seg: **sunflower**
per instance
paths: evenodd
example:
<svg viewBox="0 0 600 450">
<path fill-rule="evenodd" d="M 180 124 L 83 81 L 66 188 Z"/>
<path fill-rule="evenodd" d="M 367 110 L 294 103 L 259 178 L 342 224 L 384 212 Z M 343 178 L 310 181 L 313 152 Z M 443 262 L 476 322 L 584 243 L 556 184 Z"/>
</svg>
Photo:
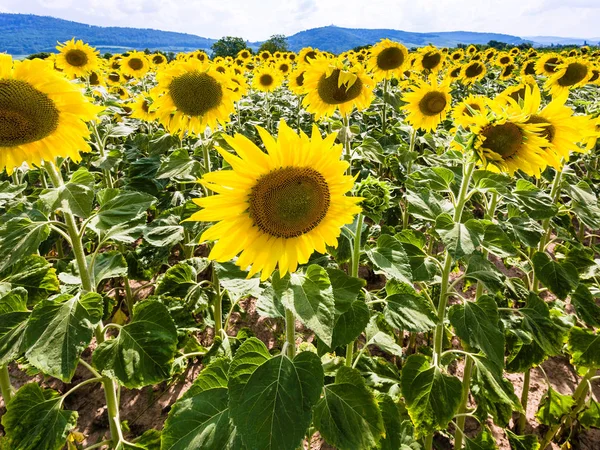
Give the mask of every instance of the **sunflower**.
<svg viewBox="0 0 600 450">
<path fill-rule="evenodd" d="M 254 73 L 252 84 L 253 88 L 265 92 L 271 92 L 281 85 L 283 81 L 283 76 L 279 71 L 272 68 L 268 66 L 264 66 L 257 69 Z"/>
<path fill-rule="evenodd" d="M 272 56 L 270 52 L 266 50 L 264 51 L 262 51 L 258 56 L 259 60 L 263 61 L 263 62 L 268 60 L 271 59 Z"/>
<path fill-rule="evenodd" d="M 554 74 L 547 79 L 544 86 L 546 90 L 550 91 L 553 96 L 557 96 L 574 88 L 580 87 L 586 84 L 593 74 L 591 65 L 587 60 L 580 58 L 566 58 L 563 63 L 557 66 Z"/>
<path fill-rule="evenodd" d="M 461 69 L 460 79 L 464 84 L 469 85 L 474 83 L 482 79 L 486 74 L 486 65 L 478 61 L 471 61 L 471 62 L 464 64 Z"/>
<path fill-rule="evenodd" d="M 536 63 L 536 72 L 540 75 L 548 76 L 552 76 L 556 71 L 558 66 L 563 63 L 564 58 L 559 55 L 555 53 L 546 53 L 539 58 Z"/>
<path fill-rule="evenodd" d="M 527 122 L 528 116 L 520 111 L 510 108 L 491 107 L 494 113 L 474 116 L 475 124 L 469 128 L 475 134 L 474 149 L 479 156 L 486 169 L 497 172 L 502 172 L 513 175 L 518 169 L 531 176 L 539 177 L 542 171 L 549 165 L 559 168 L 560 162 L 553 152 L 547 150 L 547 142 L 541 134 L 542 129 L 539 125 Z"/>
<path fill-rule="evenodd" d="M 450 54 L 449 59 L 453 62 L 457 62 L 463 59 L 464 57 L 464 51 L 461 49 L 457 49 Z"/>
<path fill-rule="evenodd" d="M 132 77 L 137 78 L 141 78 L 146 75 L 150 68 L 150 63 L 144 52 L 134 51 L 129 53 L 129 55 L 121 59 L 121 63 L 120 70 L 123 75 Z"/>
<path fill-rule="evenodd" d="M 202 63 L 206 63 L 210 61 L 210 59 L 207 54 L 203 51 L 199 50 L 196 51 L 189 54 L 187 59 L 195 59 L 201 62 Z"/>
<path fill-rule="evenodd" d="M 247 60 L 251 58 L 252 54 L 252 53 L 250 49 L 244 49 L 240 51 L 239 51 L 235 58 L 238 58 L 243 60 Z"/>
<path fill-rule="evenodd" d="M 163 54 L 159 53 L 154 53 L 156 54 L 149 55 L 151 61 L 153 65 L 158 66 L 164 65 L 167 63 L 167 59 Z"/>
<path fill-rule="evenodd" d="M 156 112 L 151 109 L 151 100 L 144 95 L 138 95 L 133 102 L 128 105 L 132 109 L 131 116 L 132 118 L 136 118 L 148 122 L 154 121 L 156 118 Z"/>
<path fill-rule="evenodd" d="M 512 86 L 507 87 L 504 91 L 497 95 L 495 99 L 495 104 L 499 105 L 503 105 L 510 104 L 511 100 L 518 104 L 523 103 L 528 86 L 533 90 L 533 86 L 537 87 L 537 84 L 535 80 L 532 76 L 526 76 L 521 79 L 520 83 Z"/>
<path fill-rule="evenodd" d="M 465 99 L 454 107 L 452 111 L 452 116 L 456 125 L 461 126 L 465 129 L 469 129 L 470 126 L 476 123 L 474 116 L 487 114 L 486 97 L 481 95 L 477 96 L 471 95 Z"/>
<path fill-rule="evenodd" d="M 503 66 L 499 75 L 499 79 L 502 80 L 506 80 L 512 78 L 514 73 L 516 69 L 515 65 L 511 63 L 505 66 Z"/>
<path fill-rule="evenodd" d="M 600 68 L 597 64 L 593 64 L 591 70 L 592 74 L 588 81 L 588 83 L 595 84 L 600 84 Z"/>
<path fill-rule="evenodd" d="M 515 56 L 515 57 L 519 55 L 520 53 L 520 49 L 516 47 L 514 47 L 510 49 L 509 53 L 511 56 Z"/>
<path fill-rule="evenodd" d="M 304 47 L 300 52 L 298 56 L 298 60 L 300 64 L 311 64 L 314 60 L 318 58 L 320 54 L 318 50 L 314 49 L 311 47 Z"/>
<path fill-rule="evenodd" d="M 349 163 L 340 159 L 343 146 L 334 144 L 337 135 L 332 134 L 323 139 L 318 128 L 314 125 L 311 139 L 303 133 L 299 136 L 282 120 L 279 127 L 279 135 L 276 141 L 265 129 L 257 128 L 267 150 L 266 154 L 244 135 L 222 136 L 237 153 L 238 157 L 218 147 L 219 152 L 233 169 L 204 174 L 201 184 L 218 194 L 193 200 L 203 209 L 193 215 L 189 220 L 218 222 L 203 233 L 201 240 L 217 240 L 208 257 L 217 261 L 229 261 L 239 254 L 236 264 L 244 270 L 249 269 L 248 277 L 260 272 L 264 282 L 278 266 L 280 277 L 296 270 L 299 264 L 306 264 L 313 252 L 326 253 L 326 246 L 336 247 L 342 226 L 351 222 L 360 209 L 357 205 L 362 199 L 345 196 L 353 188 L 353 178 L 345 173 Z"/>
<path fill-rule="evenodd" d="M 14 169 L 25 162 L 31 165 L 40 166 L 43 161 L 53 162 L 56 157 L 68 157 L 77 162 L 81 160 L 79 151 L 87 151 L 89 147 L 85 140 L 90 135 L 86 122 L 96 119 L 99 108 L 88 102 L 78 87 L 53 70 L 52 65 L 43 60 L 37 59 L 14 63 L 9 55 L 2 54 L 0 58 L 0 170 L 5 168 L 10 176 Z"/>
<path fill-rule="evenodd" d="M 129 91 L 124 87 L 119 85 L 115 85 L 108 91 L 113 94 L 114 94 L 120 98 L 118 99 L 125 100 L 130 98 L 130 96 Z"/>
<path fill-rule="evenodd" d="M 286 75 L 290 72 L 291 68 L 291 64 L 289 62 L 285 61 L 282 61 L 277 64 L 277 69 L 279 70 L 281 74 L 285 76 Z"/>
<path fill-rule="evenodd" d="M 107 75 L 106 78 L 107 83 L 112 86 L 120 86 L 123 81 L 124 83 L 124 79 L 119 72 L 112 72 Z"/>
<path fill-rule="evenodd" d="M 460 78 L 462 70 L 462 66 L 458 65 L 454 65 L 456 66 L 450 66 L 448 69 L 448 77 L 453 80 L 456 80 Z"/>
<path fill-rule="evenodd" d="M 442 69 L 445 57 L 445 54 L 439 50 L 435 47 L 431 46 L 428 46 L 423 48 L 419 51 L 417 60 L 416 61 L 418 69 L 426 73 L 433 73 L 437 72 Z"/>
<path fill-rule="evenodd" d="M 415 128 L 422 129 L 426 131 L 433 131 L 445 118 L 451 106 L 451 102 L 449 78 L 439 84 L 435 77 L 431 76 L 429 82 L 419 80 L 413 91 L 408 93 L 404 94 L 403 99 L 407 104 L 403 108 L 407 115 L 406 120 Z"/>
<path fill-rule="evenodd" d="M 93 87 L 102 86 L 106 87 L 106 81 L 102 71 L 98 70 L 90 72 L 88 76 L 83 79 L 83 81 L 87 81 L 88 82 L 90 87 Z"/>
<path fill-rule="evenodd" d="M 289 88 L 294 94 L 298 95 L 302 95 L 306 93 L 306 90 L 304 85 L 304 81 L 305 69 L 300 67 L 294 70 L 288 77 L 289 83 Z"/>
<path fill-rule="evenodd" d="M 520 72 L 521 76 L 534 76 L 536 73 L 536 61 L 532 59 L 522 61 L 521 70 Z"/>
<path fill-rule="evenodd" d="M 346 116 L 350 114 L 355 107 L 359 110 L 363 110 L 369 107 L 373 98 L 372 86 L 373 82 L 371 78 L 367 76 L 362 66 L 356 65 L 348 68 L 339 60 L 320 59 L 307 66 L 304 75 L 304 85 L 307 94 L 302 103 L 310 113 L 314 113 L 316 119 L 333 115 L 338 108 L 341 115 Z"/>
<path fill-rule="evenodd" d="M 248 83 L 245 77 L 240 74 L 230 73 L 229 76 L 231 82 L 227 88 L 233 93 L 232 97 L 234 101 L 238 101 L 247 93 L 248 89 Z"/>
<path fill-rule="evenodd" d="M 384 79 L 389 79 L 393 77 L 400 78 L 402 75 L 408 59 L 408 50 L 402 44 L 394 42 L 388 39 L 384 39 L 371 48 L 371 55 L 367 62 L 367 70 L 371 72 L 375 81 L 380 81 Z"/>
<path fill-rule="evenodd" d="M 120 69 L 122 57 L 121 55 L 113 55 L 110 59 L 108 65 L 109 69 L 113 71 L 117 71 Z"/>
<path fill-rule="evenodd" d="M 493 48 L 487 49 L 484 54 L 484 59 L 487 61 L 491 61 L 496 57 L 497 53 L 496 49 Z"/>
<path fill-rule="evenodd" d="M 500 66 L 501 67 L 505 67 L 514 63 L 514 57 L 506 52 L 501 52 L 497 55 L 496 60 L 496 65 Z"/>
<path fill-rule="evenodd" d="M 182 135 L 186 132 L 197 134 L 204 132 L 207 126 L 214 129 L 218 122 L 224 124 L 229 121 L 230 115 L 234 110 L 232 92 L 227 88 L 231 82 L 227 76 L 216 71 L 209 66 L 195 59 L 191 59 L 187 61 L 179 61 L 160 71 L 157 75 L 158 84 L 152 91 L 153 104 L 151 110 L 155 110 L 159 120 L 170 132 Z"/>
<path fill-rule="evenodd" d="M 73 39 L 57 46 L 59 52 L 56 56 L 55 63 L 56 67 L 66 74 L 70 79 L 81 77 L 85 77 L 93 71 L 98 70 L 99 66 L 98 52 L 92 47 L 80 40 L 76 41 Z"/>
</svg>

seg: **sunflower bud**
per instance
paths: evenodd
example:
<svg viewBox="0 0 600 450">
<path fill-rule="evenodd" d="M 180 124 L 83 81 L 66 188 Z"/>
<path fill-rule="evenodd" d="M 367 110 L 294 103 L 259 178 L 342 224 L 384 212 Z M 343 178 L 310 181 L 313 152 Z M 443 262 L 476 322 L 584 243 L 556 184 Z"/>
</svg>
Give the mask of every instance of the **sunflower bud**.
<svg viewBox="0 0 600 450">
<path fill-rule="evenodd" d="M 387 182 L 372 178 L 371 175 L 357 184 L 356 191 L 356 195 L 365 199 L 360 204 L 364 214 L 375 222 L 379 222 L 381 220 L 383 213 L 390 207 L 390 187 Z"/>
</svg>

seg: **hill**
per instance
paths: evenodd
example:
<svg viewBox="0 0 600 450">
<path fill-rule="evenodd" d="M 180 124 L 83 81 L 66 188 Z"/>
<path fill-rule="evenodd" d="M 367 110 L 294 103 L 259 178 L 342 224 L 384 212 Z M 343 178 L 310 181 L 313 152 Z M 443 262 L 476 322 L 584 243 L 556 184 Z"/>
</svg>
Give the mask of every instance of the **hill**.
<svg viewBox="0 0 600 450">
<path fill-rule="evenodd" d="M 216 40 L 190 34 L 147 29 L 93 26 L 51 17 L 33 15 L 0 13 L 0 52 L 7 52 L 14 55 L 24 55 L 45 51 L 54 51 L 57 42 L 63 42 L 75 37 L 93 45 L 101 51 L 119 52 L 129 49 L 145 49 L 169 51 L 189 51 L 197 49 L 209 50 Z M 583 44 L 584 39 L 551 37 L 545 36 L 526 38 L 503 34 L 459 31 L 420 33 L 389 29 L 354 29 L 337 27 L 333 25 L 299 32 L 287 38 L 291 50 L 296 51 L 309 46 L 336 53 L 351 49 L 358 46 L 373 44 L 383 38 L 388 38 L 402 43 L 408 47 L 418 47 L 430 44 L 442 47 L 454 47 L 460 44 L 485 44 L 493 40 L 515 45 L 531 42 L 535 45 L 545 45 L 565 43 Z M 260 46 L 261 42 L 248 42 L 249 47 L 256 49 Z M 587 39 L 591 43 L 597 43 L 599 39 Z"/>
</svg>

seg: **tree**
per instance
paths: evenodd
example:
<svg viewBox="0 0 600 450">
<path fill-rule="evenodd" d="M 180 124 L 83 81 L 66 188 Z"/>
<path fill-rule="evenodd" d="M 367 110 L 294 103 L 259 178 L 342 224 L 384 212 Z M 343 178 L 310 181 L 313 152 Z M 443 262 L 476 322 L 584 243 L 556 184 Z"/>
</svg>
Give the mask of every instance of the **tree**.
<svg viewBox="0 0 600 450">
<path fill-rule="evenodd" d="M 505 49 L 510 46 L 506 43 L 494 40 L 490 40 L 487 45 L 498 50 L 503 50 Z"/>
<path fill-rule="evenodd" d="M 272 35 L 267 41 L 263 42 L 259 48 L 258 52 L 268 51 L 272 54 L 278 51 L 281 52 L 288 52 L 288 47 L 287 38 L 283 35 Z"/>
<path fill-rule="evenodd" d="M 51 54 L 52 53 L 44 52 L 38 52 L 40 53 L 35 53 L 30 55 L 27 57 L 25 58 L 30 60 L 33 59 L 44 59 L 48 58 Z"/>
<path fill-rule="evenodd" d="M 228 56 L 235 57 L 239 52 L 247 47 L 245 42 L 242 38 L 229 36 L 227 36 L 220 39 L 212 45 L 213 58 L 219 56 L 224 57 Z"/>
</svg>

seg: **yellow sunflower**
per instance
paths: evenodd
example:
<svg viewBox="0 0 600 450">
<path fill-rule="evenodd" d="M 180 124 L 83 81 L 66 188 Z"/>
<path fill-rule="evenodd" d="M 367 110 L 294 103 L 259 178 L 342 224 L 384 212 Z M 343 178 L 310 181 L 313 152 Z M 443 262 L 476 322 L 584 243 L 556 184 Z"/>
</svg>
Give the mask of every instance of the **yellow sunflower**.
<svg viewBox="0 0 600 450">
<path fill-rule="evenodd" d="M 461 126 L 465 129 L 469 129 L 470 126 L 476 123 L 474 116 L 487 114 L 486 99 L 486 96 L 477 95 L 479 96 L 471 95 L 465 99 L 454 107 L 452 111 L 452 115 L 454 122 L 457 126 Z"/>
<path fill-rule="evenodd" d="M 493 48 L 489 48 L 491 49 L 486 50 L 484 54 L 484 59 L 487 61 L 491 61 L 495 58 L 497 54 L 497 50 Z"/>
<path fill-rule="evenodd" d="M 362 66 L 356 65 L 348 68 L 339 60 L 320 59 L 307 66 L 304 75 L 304 85 L 307 94 L 303 100 L 303 104 L 310 113 L 314 113 L 316 119 L 332 115 L 339 109 L 341 116 L 348 116 L 355 107 L 359 110 L 363 110 L 369 107 L 373 98 L 373 80 L 367 76 Z"/>
<path fill-rule="evenodd" d="M 77 86 L 71 83 L 53 69 L 51 63 L 38 59 L 14 63 L 9 55 L 2 54 L 0 58 L 0 170 L 6 169 L 9 174 L 24 162 L 39 167 L 43 161 L 53 162 L 56 157 L 68 157 L 77 162 L 81 160 L 80 151 L 88 151 L 89 147 L 85 140 L 90 134 L 86 122 L 96 119 L 99 108 L 88 102 Z"/>
<path fill-rule="evenodd" d="M 499 79 L 502 80 L 507 80 L 513 78 L 514 73 L 516 69 L 515 65 L 511 63 L 511 64 L 506 65 L 501 67 L 501 72 L 500 70 Z"/>
<path fill-rule="evenodd" d="M 525 97 L 526 91 L 528 86 L 533 88 L 534 84 L 537 88 L 537 84 L 535 80 L 532 76 L 526 76 L 521 78 L 520 83 L 508 87 L 496 96 L 495 100 L 495 104 L 500 104 L 504 105 L 509 104 L 511 99 L 518 104 L 523 103 Z"/>
<path fill-rule="evenodd" d="M 132 109 L 131 116 L 132 118 L 136 118 L 148 122 L 154 121 L 156 118 L 156 113 L 151 108 L 151 100 L 144 95 L 138 95 L 133 102 L 128 105 Z"/>
<path fill-rule="evenodd" d="M 461 81 L 465 84 L 468 85 L 472 84 L 480 80 L 485 76 L 487 71 L 485 66 L 482 62 L 476 61 L 470 61 L 462 66 L 460 76 Z"/>
<path fill-rule="evenodd" d="M 582 58 L 566 58 L 563 63 L 557 66 L 554 74 L 547 79 L 544 88 L 554 96 L 557 96 L 574 88 L 580 87 L 586 84 L 593 74 L 591 65 L 588 61 Z"/>
<path fill-rule="evenodd" d="M 404 45 L 387 39 L 384 39 L 371 48 L 371 55 L 367 62 L 367 69 L 372 75 L 375 81 L 380 81 L 384 79 L 390 79 L 393 77 L 400 78 L 408 61 L 408 51 Z"/>
<path fill-rule="evenodd" d="M 300 52 L 297 59 L 300 64 L 310 64 L 320 56 L 320 52 L 318 50 L 314 49 L 311 47 L 304 47 Z"/>
<path fill-rule="evenodd" d="M 287 61 L 281 61 L 277 64 L 277 68 L 281 73 L 281 74 L 285 76 L 290 72 L 291 68 L 292 68 L 290 63 Z"/>
<path fill-rule="evenodd" d="M 471 56 L 477 53 L 477 47 L 476 47 L 472 44 L 468 46 L 466 50 L 466 54 Z"/>
<path fill-rule="evenodd" d="M 258 59 L 263 62 L 267 61 L 272 58 L 272 56 L 270 52 L 265 50 L 266 51 L 262 51 L 258 56 Z"/>
<path fill-rule="evenodd" d="M 449 59 L 453 62 L 458 62 L 464 58 L 464 51 L 461 49 L 457 49 L 450 54 Z"/>
<path fill-rule="evenodd" d="M 514 63 L 514 57 L 506 52 L 500 52 L 496 57 L 496 65 L 500 66 L 501 67 L 505 67 Z"/>
<path fill-rule="evenodd" d="M 442 69 L 446 55 L 435 47 L 433 46 L 428 46 L 419 50 L 416 61 L 418 70 L 422 71 L 426 73 L 436 73 Z"/>
<path fill-rule="evenodd" d="M 520 111 L 491 107 L 494 113 L 473 116 L 476 122 L 470 129 L 475 134 L 474 149 L 479 156 L 485 168 L 492 171 L 507 173 L 511 175 L 520 170 L 528 175 L 538 177 L 547 166 L 560 167 L 560 161 L 555 154 L 547 149 L 547 142 L 541 135 L 542 128 L 538 124 L 527 123 L 528 116 Z"/>
<path fill-rule="evenodd" d="M 304 81 L 305 69 L 301 67 L 294 69 L 294 71 L 288 76 L 289 88 L 294 94 L 299 95 L 303 95 L 306 93 L 306 89 L 304 85 Z"/>
<path fill-rule="evenodd" d="M 267 92 L 271 92 L 281 85 L 283 81 L 282 73 L 269 66 L 263 66 L 254 71 L 252 83 L 252 87 L 260 91 Z"/>
<path fill-rule="evenodd" d="M 55 63 L 56 67 L 65 73 L 70 78 L 85 77 L 93 71 L 98 70 L 99 66 L 98 52 L 92 47 L 80 40 L 76 41 L 73 39 L 57 46 L 59 52 L 56 56 Z"/>
<path fill-rule="evenodd" d="M 248 84 L 247 80 L 244 75 L 234 73 L 230 73 L 229 76 L 231 82 L 227 88 L 233 93 L 232 97 L 234 101 L 238 101 L 247 93 L 248 89 Z"/>
<path fill-rule="evenodd" d="M 564 58 L 559 55 L 555 53 L 546 53 L 540 56 L 536 62 L 536 72 L 540 75 L 548 76 L 552 76 L 556 71 L 559 65 L 563 62 Z"/>
<path fill-rule="evenodd" d="M 119 86 L 125 81 L 121 74 L 117 72 L 112 72 L 107 75 L 106 78 L 107 83 L 112 86 Z"/>
<path fill-rule="evenodd" d="M 532 76 L 536 75 L 536 61 L 532 59 L 527 59 L 522 62 L 521 68 L 520 72 L 521 76 Z"/>
<path fill-rule="evenodd" d="M 126 56 L 121 59 L 120 64 L 120 69 L 122 74 L 126 76 L 137 78 L 141 78 L 146 75 L 150 68 L 150 63 L 145 53 L 137 51 L 132 51 Z"/>
<path fill-rule="evenodd" d="M 439 83 L 432 75 L 428 83 L 422 80 L 418 81 L 412 92 L 404 94 L 403 99 L 407 104 L 403 108 L 407 115 L 406 120 L 415 128 L 427 131 L 432 131 L 445 119 L 447 114 L 451 107 L 451 97 L 450 93 L 449 78 Z"/>
<path fill-rule="evenodd" d="M 151 55 L 149 55 L 150 60 L 154 66 L 161 66 L 167 64 L 167 59 L 163 54 L 159 53 L 155 53 Z"/>
<path fill-rule="evenodd" d="M 454 65 L 456 66 L 449 66 L 448 69 L 447 75 L 452 81 L 457 80 L 460 78 L 462 70 L 462 66 L 458 65 Z"/>
<path fill-rule="evenodd" d="M 216 71 L 209 66 L 196 59 L 191 59 L 187 61 L 179 61 L 161 70 L 157 75 L 158 84 L 152 91 L 153 102 L 151 110 L 155 110 L 159 120 L 170 132 L 182 135 L 186 132 L 196 134 L 203 133 L 207 126 L 214 129 L 219 122 L 223 125 L 230 120 L 230 115 L 234 110 L 233 96 L 228 87 L 231 82 L 227 76 Z"/>
<path fill-rule="evenodd" d="M 198 50 L 194 52 L 193 52 L 188 55 L 187 59 L 195 59 L 201 62 L 202 63 L 207 63 L 211 60 L 210 59 L 207 54 L 204 51 Z"/>
<path fill-rule="evenodd" d="M 217 149 L 232 169 L 205 174 L 201 183 L 217 195 L 196 199 L 195 203 L 203 209 L 193 215 L 189 220 L 218 222 L 203 233 L 202 240 L 216 241 L 208 258 L 223 262 L 237 257 L 236 265 L 249 272 L 249 277 L 259 272 L 264 282 L 278 266 L 281 276 L 296 270 L 299 264 L 306 264 L 314 251 L 326 254 L 326 246 L 336 247 L 343 225 L 351 223 L 355 214 L 361 212 L 358 204 L 362 199 L 345 196 L 353 188 L 353 177 L 344 174 L 349 164 L 341 158 L 343 145 L 335 144 L 336 134 L 331 134 L 324 139 L 315 125 L 310 139 L 303 133 L 299 136 L 282 121 L 279 126 L 279 135 L 277 141 L 263 128 L 257 128 L 268 153 L 266 153 L 243 135 L 223 136 L 231 147 L 237 152 L 237 156 L 222 149 Z"/>
<path fill-rule="evenodd" d="M 236 57 L 237 58 L 244 60 L 247 60 L 251 58 L 252 54 L 251 50 L 249 49 L 244 49 L 240 51 L 239 51 Z"/>
</svg>

